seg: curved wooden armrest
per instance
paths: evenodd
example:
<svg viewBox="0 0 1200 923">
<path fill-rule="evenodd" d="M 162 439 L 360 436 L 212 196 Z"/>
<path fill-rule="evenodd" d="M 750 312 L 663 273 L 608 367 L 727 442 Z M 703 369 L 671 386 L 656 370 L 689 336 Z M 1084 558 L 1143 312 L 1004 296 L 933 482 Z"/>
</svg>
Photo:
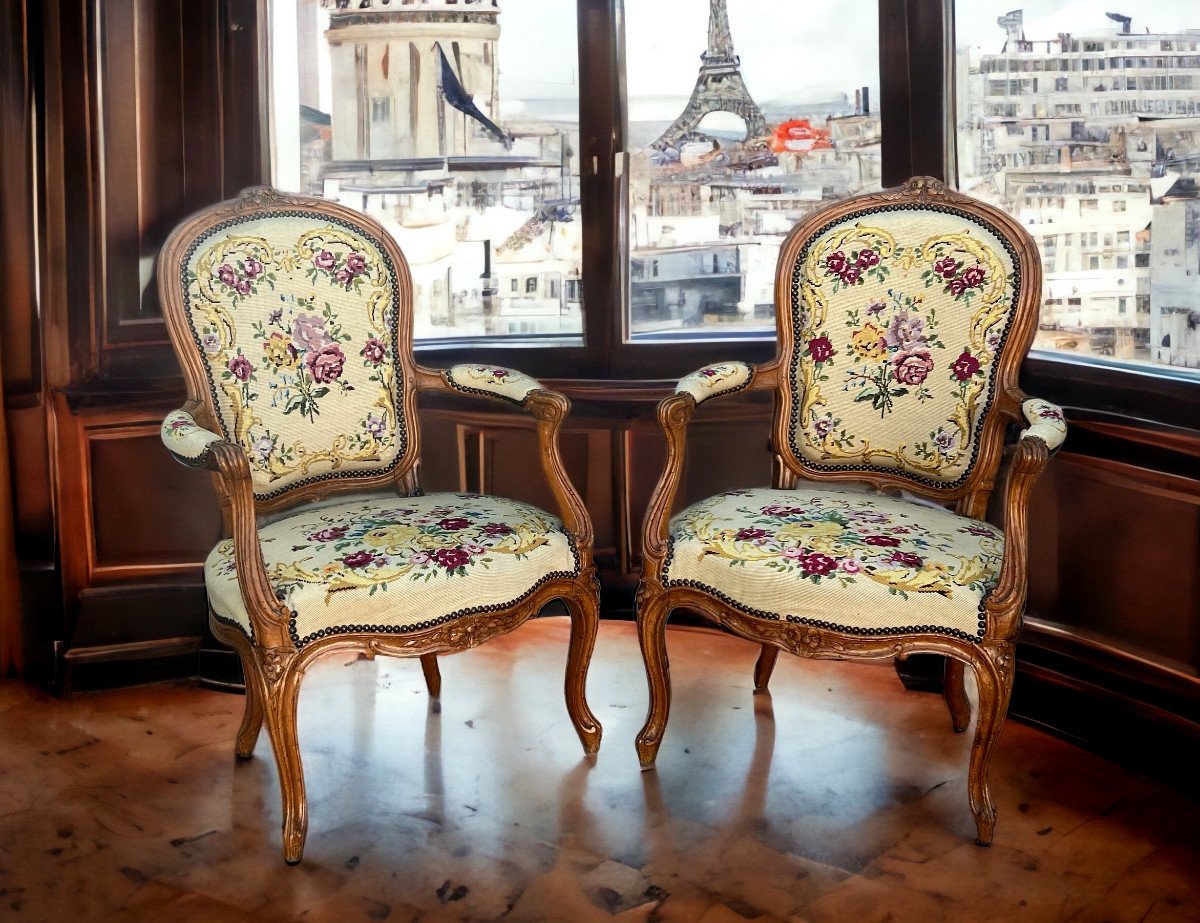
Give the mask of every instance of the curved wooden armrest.
<svg viewBox="0 0 1200 923">
<path fill-rule="evenodd" d="M 987 599 L 988 637 L 1010 639 L 1015 633 L 1027 593 L 1028 523 L 1028 501 L 1034 485 L 1049 461 L 1051 450 L 1038 433 L 1022 436 L 1006 453 L 1007 481 L 1002 503 L 1002 525 L 1005 535 L 1004 551 L 996 586 Z"/>
<path fill-rule="evenodd" d="M 197 424 L 193 416 L 193 409 L 186 405 L 167 415 L 161 426 L 160 436 L 169 453 L 178 461 L 186 466 L 216 470 L 209 451 L 214 444 L 226 441 L 221 435 L 204 428 Z"/>
<path fill-rule="evenodd" d="M 756 367 L 743 362 L 727 362 L 709 365 L 681 379 L 674 394 L 662 400 L 657 409 L 658 420 L 664 431 L 668 445 L 667 461 L 650 501 L 643 526 L 643 547 L 644 573 L 657 573 L 665 556 L 671 514 L 680 484 L 686 448 L 686 428 L 697 406 L 705 401 L 743 392 L 775 389 L 778 383 L 778 364 L 773 362 Z"/>
<path fill-rule="evenodd" d="M 290 647 L 292 643 L 286 631 L 291 612 L 276 596 L 266 572 L 258 530 L 252 478 L 247 457 L 241 448 L 225 441 L 212 444 L 209 453 L 230 505 L 230 529 L 234 547 L 234 557 L 240 591 L 254 630 L 255 642 L 262 647 Z"/>
<path fill-rule="evenodd" d="M 518 405 L 536 419 L 539 442 L 539 460 L 547 483 L 555 499 L 559 514 L 565 528 L 576 537 L 584 571 L 590 570 L 593 528 L 584 503 L 567 475 L 559 447 L 559 431 L 569 412 L 570 402 L 563 394 L 545 389 L 536 379 L 518 371 L 497 366 L 459 365 L 445 371 L 418 367 L 416 381 L 418 389 L 485 398 Z"/>
</svg>

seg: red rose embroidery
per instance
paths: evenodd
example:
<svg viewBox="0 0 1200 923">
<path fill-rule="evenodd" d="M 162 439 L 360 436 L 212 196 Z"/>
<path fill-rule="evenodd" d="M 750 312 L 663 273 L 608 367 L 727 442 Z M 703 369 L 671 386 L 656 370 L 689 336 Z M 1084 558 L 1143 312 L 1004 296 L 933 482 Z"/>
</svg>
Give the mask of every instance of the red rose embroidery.
<svg viewBox="0 0 1200 923">
<path fill-rule="evenodd" d="M 964 351 L 955 361 L 952 367 L 952 374 L 960 381 L 965 381 L 979 371 L 981 367 L 979 360 L 973 356 L 968 351 Z"/>
<path fill-rule="evenodd" d="M 308 537 L 310 541 L 321 542 L 326 542 L 337 541 L 344 537 L 348 530 L 348 526 L 337 526 L 319 530 L 309 535 Z"/>
<path fill-rule="evenodd" d="M 835 353 L 832 343 L 826 335 L 809 340 L 807 351 L 814 362 L 821 363 L 827 361 L 832 358 Z"/>
<path fill-rule="evenodd" d="M 964 271 L 962 275 L 962 280 L 968 287 L 977 288 L 982 287 L 984 283 L 986 273 L 983 267 L 978 265 L 969 268 Z"/>
<path fill-rule="evenodd" d="M 948 256 L 939 260 L 934 263 L 934 271 L 946 279 L 951 279 L 955 274 L 957 268 L 957 264 L 954 258 Z"/>
<path fill-rule="evenodd" d="M 244 267 L 245 275 L 250 279 L 256 279 L 264 270 L 263 264 L 255 258 L 249 257 L 244 262 Z"/>
<path fill-rule="evenodd" d="M 900 545 L 900 540 L 892 536 L 884 535 L 870 535 L 863 539 L 864 543 L 868 545 L 884 547 L 894 547 Z"/>
<path fill-rule="evenodd" d="M 370 363 L 377 366 L 383 362 L 386 350 L 383 342 L 375 337 L 369 338 L 360 354 Z"/>
<path fill-rule="evenodd" d="M 922 558 L 915 554 L 907 552 L 895 551 L 891 556 L 890 561 L 912 568 L 920 568 L 924 563 Z"/>
<path fill-rule="evenodd" d="M 950 280 L 948 288 L 951 294 L 957 297 L 963 294 L 967 287 L 967 284 L 962 277 Z"/>
<path fill-rule="evenodd" d="M 245 381 L 249 380 L 253 372 L 253 368 L 250 362 L 242 355 L 238 355 L 228 361 L 227 366 L 228 370 L 240 381 Z"/>
<path fill-rule="evenodd" d="M 513 529 L 506 524 L 498 523 L 489 523 L 482 527 L 482 533 L 489 535 L 507 535 L 512 533 Z"/>
<path fill-rule="evenodd" d="M 799 563 L 803 571 L 808 574 L 821 576 L 826 575 L 837 569 L 837 560 L 818 552 L 811 552 L 800 556 Z"/>
<path fill-rule="evenodd" d="M 842 251 L 836 251 L 826 256 L 826 267 L 828 272 L 834 274 L 841 274 L 847 266 L 847 259 L 845 255 Z"/>
<path fill-rule="evenodd" d="M 217 277 L 225 286 L 233 287 L 236 282 L 236 275 L 232 267 L 227 264 L 222 264 L 217 271 Z"/>
<path fill-rule="evenodd" d="M 442 548 L 437 550 L 433 553 L 433 557 L 436 562 L 447 570 L 453 570 L 466 564 L 470 561 L 471 554 L 462 548 Z"/>
<path fill-rule="evenodd" d="M 327 271 L 332 269 L 336 263 L 336 258 L 333 253 L 327 250 L 322 250 L 313 257 L 313 263 L 319 269 Z"/>
<path fill-rule="evenodd" d="M 742 541 L 750 541 L 764 537 L 768 534 L 765 530 L 758 528 L 744 528 L 736 532 L 735 539 Z"/>
<path fill-rule="evenodd" d="M 880 258 L 878 254 L 875 250 L 869 248 L 861 251 L 858 256 L 857 261 L 857 266 L 861 269 L 867 269 L 879 264 Z"/>
<path fill-rule="evenodd" d="M 355 569 L 364 567 L 374 562 L 374 555 L 370 552 L 363 550 L 348 555 L 343 558 L 343 562 L 347 567 Z"/>
<path fill-rule="evenodd" d="M 366 260 L 362 255 L 355 253 L 349 253 L 346 258 L 346 269 L 352 274 L 356 276 L 364 273 L 366 269 Z"/>
<path fill-rule="evenodd" d="M 850 266 L 841 273 L 841 278 L 842 282 L 848 285 L 852 285 L 859 281 L 861 270 L 856 266 Z"/>
<path fill-rule="evenodd" d="M 457 517 L 453 518 L 445 518 L 439 521 L 439 527 L 448 531 L 457 531 L 465 528 L 470 525 L 470 521 L 464 517 Z"/>
</svg>

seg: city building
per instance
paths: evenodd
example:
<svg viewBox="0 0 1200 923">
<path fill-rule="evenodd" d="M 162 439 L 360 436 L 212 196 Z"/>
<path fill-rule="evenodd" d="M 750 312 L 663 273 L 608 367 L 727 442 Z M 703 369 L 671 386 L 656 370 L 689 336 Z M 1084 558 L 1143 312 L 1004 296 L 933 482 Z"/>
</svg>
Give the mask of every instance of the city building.
<svg viewBox="0 0 1200 923">
<path fill-rule="evenodd" d="M 1200 148 L 1192 131 L 1200 105 L 1200 29 L 1171 33 L 1133 32 L 1128 16 L 1108 15 L 1118 26 L 1031 40 L 1025 36 L 1023 11 L 1017 9 L 998 19 L 1004 33 L 1002 50 L 972 59 L 966 48 L 958 53 L 959 173 L 965 190 L 1000 202 L 1025 225 L 1041 249 L 1046 277 L 1045 300 L 1037 342 L 1042 348 L 1200 368 L 1200 344 L 1195 335 L 1195 298 L 1187 308 L 1200 268 L 1185 240 L 1196 240 L 1195 212 L 1187 204 L 1200 168 Z M 1172 236 L 1172 244 L 1158 246 L 1159 233 Z"/>
</svg>

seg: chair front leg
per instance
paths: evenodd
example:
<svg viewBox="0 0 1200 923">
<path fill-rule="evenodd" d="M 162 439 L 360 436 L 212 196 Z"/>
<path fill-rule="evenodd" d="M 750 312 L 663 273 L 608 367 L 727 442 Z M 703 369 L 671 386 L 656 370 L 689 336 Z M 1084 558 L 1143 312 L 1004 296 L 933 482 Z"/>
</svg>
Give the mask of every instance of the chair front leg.
<svg viewBox="0 0 1200 923">
<path fill-rule="evenodd" d="M 1003 727 L 1011 695 L 1014 669 L 1013 643 L 1008 640 L 983 644 L 972 663 L 977 682 L 979 699 L 977 725 L 970 757 L 968 787 L 970 804 L 977 826 L 977 843 L 982 846 L 990 845 L 995 825 L 996 815 L 990 792 L 988 774 L 992 754 Z"/>
<path fill-rule="evenodd" d="M 599 617 L 598 591 L 593 581 L 590 587 L 563 599 L 572 618 L 565 679 L 565 694 L 567 710 L 587 755 L 595 754 L 599 750 L 603 728 L 590 709 L 586 700 L 586 684 L 588 671 L 598 631 Z"/>
<path fill-rule="evenodd" d="M 768 685 L 778 658 L 779 648 L 769 644 L 763 644 L 754 671 L 754 694 L 761 694 L 768 692 Z"/>
<path fill-rule="evenodd" d="M 945 661 L 943 693 L 950 712 L 954 731 L 960 733 L 966 730 L 970 721 L 970 705 L 965 688 L 965 663 L 952 657 L 947 657 Z"/>
<path fill-rule="evenodd" d="M 669 714 L 671 694 L 668 657 L 665 640 L 665 623 L 670 612 L 664 592 L 649 593 L 644 586 L 639 590 L 636 616 L 641 649 L 649 686 L 649 706 L 646 721 L 635 741 L 642 770 L 653 769 Z"/>
<path fill-rule="evenodd" d="M 257 669 L 251 653 L 239 650 L 243 670 L 245 691 L 245 708 L 242 722 L 236 737 L 235 752 L 237 759 L 245 761 L 251 758 L 263 725 L 264 713 L 262 694 L 258 683 L 254 681 L 253 673 Z"/>
<path fill-rule="evenodd" d="M 266 649 L 259 652 L 260 665 L 255 676 L 264 705 L 266 723 L 277 765 L 281 790 L 283 815 L 282 826 L 283 852 L 285 860 L 289 865 L 299 864 L 302 856 L 307 830 L 307 805 L 297 726 L 297 704 L 302 671 L 295 668 L 295 652 Z"/>
</svg>

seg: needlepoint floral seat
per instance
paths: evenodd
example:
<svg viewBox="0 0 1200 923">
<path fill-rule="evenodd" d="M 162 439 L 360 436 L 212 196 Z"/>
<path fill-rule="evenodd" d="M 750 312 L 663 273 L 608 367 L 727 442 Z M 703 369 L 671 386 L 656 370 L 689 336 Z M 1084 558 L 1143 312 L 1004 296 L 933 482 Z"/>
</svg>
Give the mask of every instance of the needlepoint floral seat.
<svg viewBox="0 0 1200 923">
<path fill-rule="evenodd" d="M 841 201 L 815 212 L 793 230 L 781 249 L 776 278 L 777 356 L 765 365 L 717 362 L 685 377 L 657 411 L 668 442 L 667 462 L 646 514 L 637 618 L 650 689 L 650 710 L 636 745 L 644 768 L 655 765 L 671 704 L 664 627 L 671 610 L 685 605 L 762 647 L 754 675 L 756 691 L 765 691 L 780 649 L 808 657 L 905 657 L 916 651 L 947 655 L 946 696 L 955 730 L 966 730 L 971 714 L 963 685 L 965 665 L 975 673 L 979 703 L 967 788 L 980 844 L 991 842 L 995 820 L 986 773 L 1012 691 L 1014 644 L 1025 602 L 1029 494 L 1040 472 L 1067 434 L 1060 408 L 1021 393 L 1016 378 L 1035 331 L 1042 278 L 1037 252 L 1026 232 L 1005 213 L 929 178 L 915 178 L 903 187 Z M 774 396 L 775 415 L 771 441 L 777 473 L 773 488 L 733 489 L 673 513 L 683 471 L 686 425 L 699 405 L 734 394 L 764 390 Z"/>
<path fill-rule="evenodd" d="M 204 566 L 213 633 L 239 651 L 246 681 L 246 712 L 235 743 L 238 757 L 249 758 L 265 720 L 283 790 L 283 854 L 291 864 L 300 860 L 307 828 L 307 809 L 295 714 L 302 675 L 315 658 L 341 650 L 419 658 L 432 697 L 441 691 L 437 654 L 461 652 L 520 625 L 552 600 L 562 599 L 572 617 L 565 689 L 568 712 L 587 754 L 598 750 L 602 730 L 585 701 L 586 676 L 599 621 L 590 518 L 562 465 L 558 434 L 570 403 L 525 374 L 498 365 L 465 363 L 443 371 L 421 367 L 412 354 L 412 284 L 407 265 L 394 240 L 372 219 L 327 201 L 257 188 L 196 214 L 177 227 L 159 255 L 158 278 L 165 318 L 183 371 L 189 400 L 164 420 L 161 439 L 182 464 L 212 470 L 227 532 Z M 538 463 L 556 503 L 555 515 L 516 500 L 463 493 L 424 494 L 419 480 L 418 391 L 439 391 L 502 401 L 531 415 L 538 438 Z"/>
<path fill-rule="evenodd" d="M 453 622 L 464 617 L 520 601 L 549 579 L 577 577 L 580 563 L 574 540 L 558 519 L 530 505 L 503 498 L 461 493 L 438 493 L 415 497 L 362 499 L 309 509 L 259 528 L 265 569 L 276 596 L 291 610 L 287 631 L 298 649 L 327 636 L 366 632 L 402 635 Z M 212 613 L 252 636 L 253 626 L 241 594 L 232 538 L 215 546 L 204 567 Z"/>
</svg>

